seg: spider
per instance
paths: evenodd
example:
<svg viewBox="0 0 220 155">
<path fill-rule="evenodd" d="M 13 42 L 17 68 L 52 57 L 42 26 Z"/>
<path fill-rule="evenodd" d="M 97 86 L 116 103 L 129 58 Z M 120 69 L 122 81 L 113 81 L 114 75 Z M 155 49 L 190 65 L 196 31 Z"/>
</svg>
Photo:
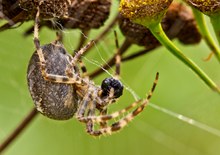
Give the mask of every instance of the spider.
<svg viewBox="0 0 220 155">
<path fill-rule="evenodd" d="M 156 74 L 156 77 L 150 92 L 146 99 L 140 100 L 135 102 L 123 109 L 115 112 L 111 114 L 107 114 L 108 106 L 113 103 L 122 95 L 123 89 L 123 84 L 119 81 L 120 67 L 120 56 L 117 54 L 116 61 L 116 69 L 115 77 L 105 78 L 100 86 L 95 85 L 93 81 L 89 79 L 86 74 L 86 66 L 81 62 L 80 58 L 85 51 L 94 43 L 91 41 L 77 52 L 73 57 L 67 53 L 62 43 L 60 42 L 59 37 L 53 42 L 42 46 L 40 44 L 38 28 L 39 25 L 40 7 L 38 7 L 35 20 L 34 29 L 34 43 L 36 51 L 31 57 L 28 68 L 27 75 L 29 90 L 37 110 L 44 115 L 50 118 L 58 120 L 66 120 L 71 118 L 75 115 L 76 119 L 86 124 L 86 130 L 89 135 L 98 136 L 105 134 L 110 134 L 123 128 L 136 116 L 142 111 L 148 103 L 157 84 L 159 73 Z M 118 121 L 117 121 L 108 126 L 108 121 L 118 117 L 125 113 L 132 108 L 137 107 L 136 109 L 129 113 Z M 98 129 L 94 128 L 98 123 Z M 118 48 L 118 44 L 116 40 L 116 45 Z M 82 71 L 80 73 L 80 67 Z"/>
</svg>

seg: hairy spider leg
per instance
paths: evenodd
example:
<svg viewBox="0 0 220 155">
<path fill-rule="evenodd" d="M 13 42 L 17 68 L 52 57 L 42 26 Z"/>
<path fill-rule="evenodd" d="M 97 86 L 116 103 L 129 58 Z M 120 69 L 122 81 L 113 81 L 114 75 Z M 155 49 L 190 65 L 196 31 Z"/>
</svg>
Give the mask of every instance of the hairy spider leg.
<svg viewBox="0 0 220 155">
<path fill-rule="evenodd" d="M 87 108 L 90 101 L 89 98 L 91 94 L 89 92 L 87 95 L 83 97 L 82 101 L 79 106 L 77 113 L 78 118 L 79 117 L 83 117 Z"/>
<path fill-rule="evenodd" d="M 100 116 L 96 116 L 84 117 L 80 118 L 80 121 L 85 122 L 90 121 L 88 120 L 92 120 L 94 122 L 100 122 L 110 120 L 118 117 L 126 112 L 131 109 L 137 106 L 142 100 L 139 100 L 135 102 L 123 109 L 119 111 L 115 112 L 111 114 Z M 159 73 L 157 73 L 152 87 L 146 98 L 146 100 L 150 100 L 155 89 L 158 81 L 159 75 Z"/>
<path fill-rule="evenodd" d="M 120 76 L 120 68 L 121 58 L 119 54 L 119 46 L 118 39 L 116 31 L 114 31 L 115 38 L 116 52 L 116 58 L 115 56 L 116 66 L 115 71 L 114 78 L 118 80 Z M 77 117 L 79 121 L 84 122 L 88 125 L 85 125 L 90 128 L 87 128 L 87 132 L 89 133 L 93 131 L 94 121 L 91 122 L 91 120 L 84 121 L 83 117 L 84 118 L 90 117 L 89 116 L 90 115 L 85 116 L 81 116 Z M 115 102 L 114 95 L 114 91 L 115 90 L 111 89 L 109 95 L 106 99 L 104 99 L 104 102 L 108 102 L 110 104 Z M 105 116 L 107 115 L 107 111 L 108 111 L 107 107 L 96 107 L 99 111 L 100 118 L 101 116 Z M 107 120 L 106 122 L 103 118 L 103 120 L 98 122 L 100 127 L 101 128 L 103 128 L 107 127 Z M 95 94 L 93 93 L 93 98 L 99 99 L 96 97 L 98 96 L 94 96 Z M 92 107 L 95 107 L 96 105 L 98 103 L 95 103 L 95 106 Z M 103 102 L 103 101 L 99 101 L 100 103 Z M 95 116 L 91 116 L 92 117 L 97 117 Z M 92 110 L 94 109 L 90 109 L 88 110 Z"/>
<path fill-rule="evenodd" d="M 41 48 L 40 46 L 39 33 L 38 34 L 39 30 L 38 26 L 39 24 L 39 20 L 40 10 L 38 5 L 38 10 L 36 15 L 34 29 L 34 44 L 37 51 L 37 53 L 39 57 L 40 63 L 42 74 L 42 75 L 46 75 L 46 71 L 45 64 L 46 64 L 42 49 Z"/>
<path fill-rule="evenodd" d="M 142 112 L 149 102 L 149 98 L 150 99 L 157 84 L 158 79 L 159 77 L 159 73 L 157 73 L 156 76 L 155 80 L 149 94 L 146 99 L 144 99 L 142 104 L 133 111 L 129 113 L 124 117 L 120 119 L 120 120 L 114 123 L 109 126 L 97 130 L 93 130 L 93 128 L 87 128 L 88 135 L 89 134 L 93 136 L 98 136 L 106 134 L 110 135 L 111 134 L 124 128 L 127 124 L 133 120 L 135 116 L 136 116 Z M 107 120 L 114 118 L 127 111 L 126 107 L 125 109 L 121 110 L 121 114 L 119 110 L 118 114 L 117 115 L 117 111 L 114 116 L 112 115 L 108 115 L 110 116 L 105 118 L 107 118 Z M 136 106 L 139 102 L 135 102 L 137 103 L 132 104 L 131 106 L 127 107 L 128 109 L 132 108 L 132 107 L 132 105 Z M 103 118 L 106 116 L 100 116 L 100 118 L 103 117 Z M 91 123 L 92 120 L 88 121 Z M 87 125 L 87 127 L 91 127 L 89 126 Z M 99 117 L 98 115 L 97 117 Z M 105 119 L 104 121 L 106 121 Z"/>
<path fill-rule="evenodd" d="M 78 110 L 76 114 L 76 117 L 80 122 L 81 118 L 85 117 L 85 115 L 84 117 L 86 111 L 87 111 L 87 115 L 86 117 L 91 117 L 95 115 L 97 101 L 95 100 L 100 98 L 97 97 L 97 92 L 91 88 L 90 87 L 87 91 L 86 95 L 83 98 L 79 106 Z M 86 123 L 85 121 L 86 125 L 86 131 L 89 132 L 90 132 L 91 129 L 93 129 L 94 124 L 92 120 L 88 120 Z M 101 100 L 98 102 L 102 102 Z"/>
<path fill-rule="evenodd" d="M 120 71 L 121 55 L 119 53 L 119 44 L 118 37 L 116 31 L 114 31 L 115 41 L 116 50 L 115 65 L 116 63 L 115 69 L 115 73 L 114 78 L 118 80 L 119 80 L 120 76 Z M 106 108 L 103 109 L 102 107 L 100 110 L 99 108 L 100 114 L 100 116 L 106 116 L 108 111 L 108 109 Z M 103 120 L 99 122 L 100 126 L 100 128 L 104 128 L 107 127 L 107 121 Z M 109 96 L 108 99 L 109 100 L 111 100 L 112 96 L 113 97 L 114 92 L 113 90 L 109 90 L 111 91 Z M 113 102 L 111 103 L 115 102 L 112 100 Z"/>
<path fill-rule="evenodd" d="M 78 61 L 82 72 L 82 77 L 85 78 L 89 78 L 88 75 L 87 69 L 85 65 L 81 59 Z"/>
<path fill-rule="evenodd" d="M 108 109 L 106 108 L 98 110 L 100 111 L 100 116 L 106 116 L 108 111 Z M 107 126 L 107 121 L 104 120 L 99 122 L 100 126 L 100 128 L 106 128 Z M 92 119 L 91 121 L 93 121 Z"/>
<path fill-rule="evenodd" d="M 55 44 L 57 42 L 61 42 L 62 44 L 63 40 L 63 35 L 62 31 L 57 31 L 56 33 L 56 37 L 57 37 L 55 41 Z"/>
<path fill-rule="evenodd" d="M 77 119 L 82 122 L 86 122 L 86 131 L 91 135 L 95 136 L 99 136 L 103 134 L 111 134 L 111 133 L 119 130 L 126 126 L 131 120 L 141 112 L 142 112 L 145 107 L 149 101 L 157 84 L 159 74 L 157 73 L 154 83 L 148 96 L 147 97 L 140 106 L 123 118 L 117 122 L 113 123 L 111 126 L 107 126 L 107 121 L 120 116 L 124 113 L 128 111 L 128 110 L 137 106 L 141 101 L 142 100 L 137 101 L 133 103 L 129 106 L 117 112 L 107 115 L 107 108 L 102 109 L 98 109 L 100 112 L 100 116 L 95 116 L 95 113 L 89 113 L 89 111 L 95 111 L 95 106 L 97 102 L 95 102 L 91 103 L 92 107 L 89 107 L 87 116 L 81 115 L 77 115 Z M 115 75 L 116 79 L 118 79 L 120 74 L 120 66 L 121 58 L 119 54 L 118 53 L 119 46 L 116 32 L 114 32 L 116 40 L 115 41 L 117 49 L 116 58 L 115 57 L 116 63 L 116 68 Z M 114 90 L 110 90 L 110 94 L 108 98 L 106 100 L 112 101 L 111 100 L 112 97 L 113 99 Z M 100 127 L 100 129 L 96 130 L 94 130 L 94 123 L 99 123 Z M 90 98 L 97 98 L 97 96 L 93 96 Z"/>
<path fill-rule="evenodd" d="M 71 69 L 71 72 L 65 71 L 68 72 L 67 76 L 59 75 L 50 74 L 46 72 L 46 62 L 43 53 L 42 48 L 40 46 L 39 34 L 39 30 L 38 28 L 39 22 L 40 8 L 38 5 L 37 10 L 37 12 L 35 20 L 34 31 L 34 41 L 35 47 L 37 51 L 37 53 L 39 57 L 41 69 L 42 75 L 44 78 L 46 80 L 57 83 L 74 84 L 83 84 L 87 82 L 82 78 L 79 77 L 78 74 L 74 74 L 73 75 L 72 70 L 73 72 L 71 64 L 69 68 L 70 71 Z M 92 45 L 91 44 L 92 40 L 91 42 L 87 44 L 84 48 L 81 49 L 79 53 L 84 53 L 81 51 Z M 79 57 L 79 54 L 78 54 L 75 59 Z M 68 67 L 67 68 L 68 70 Z"/>
<path fill-rule="evenodd" d="M 83 122 L 87 122 L 91 120 L 94 122 L 98 122 L 99 123 L 101 122 L 110 120 L 118 117 L 126 112 L 131 109 L 137 106 L 142 100 L 139 100 L 135 102 L 123 109 L 119 111 L 114 112 L 110 114 L 98 116 L 94 116 L 84 117 L 79 118 L 79 121 Z"/>
<path fill-rule="evenodd" d="M 90 103 L 90 109 L 89 107 L 87 115 L 90 116 L 94 116 L 95 115 L 96 105 L 95 101 L 92 101 L 91 105 Z M 90 130 L 94 128 L 94 124 L 91 120 L 87 122 L 86 125 L 86 131 L 87 133 L 91 131 Z"/>
<path fill-rule="evenodd" d="M 94 123 L 99 123 L 100 128 L 103 129 L 107 127 L 107 120 L 103 119 L 100 121 L 96 121 L 88 119 L 89 120 L 85 121 L 84 118 L 91 117 L 89 116 L 83 116 L 85 117 L 78 117 L 79 121 L 84 122 L 87 124 L 87 131 L 89 134 L 93 132 L 94 130 L 93 125 L 94 127 Z M 114 78 L 118 80 L 120 77 L 120 69 L 121 57 L 119 53 L 119 44 L 117 35 L 116 31 L 114 31 L 115 39 L 116 50 L 115 65 L 116 63 Z M 115 102 L 114 95 L 114 89 L 111 89 L 109 95 L 105 100 L 104 98 L 104 102 L 108 102 L 108 104 L 114 103 Z M 107 113 L 108 110 L 107 107 L 96 107 L 99 111 L 100 112 L 98 117 L 104 117 L 108 116 Z M 92 117 L 96 118 L 96 116 L 90 116 Z"/>
<path fill-rule="evenodd" d="M 101 116 L 105 116 L 107 113 L 107 106 L 101 107 L 97 105 L 101 105 L 103 103 L 108 103 L 108 105 L 114 102 L 115 102 L 114 93 L 114 88 L 110 89 L 110 91 L 109 95 L 105 99 L 101 99 L 100 96 L 101 96 L 101 92 L 97 92 L 99 91 L 93 87 L 92 87 L 88 89 L 86 94 L 87 94 L 82 100 L 78 111 L 76 115 L 76 118 L 81 122 L 87 123 L 86 124 L 86 130 L 89 134 L 90 133 L 94 131 L 94 121 L 91 119 L 86 120 L 88 121 L 84 121 L 83 118 L 92 117 L 96 117 L 94 112 L 97 108 L 99 111 Z M 102 121 L 98 122 L 101 129 L 107 127 L 107 122 L 103 119 Z M 86 116 L 85 117 L 85 113 L 86 109 L 88 112 Z"/>
<path fill-rule="evenodd" d="M 84 52 L 86 52 L 86 50 L 90 48 L 94 43 L 94 40 L 89 41 L 84 47 L 82 47 L 79 51 L 75 52 L 75 54 L 72 61 L 71 61 L 70 65 L 75 66 L 73 65 L 77 65 L 76 64 L 80 59 Z"/>
<path fill-rule="evenodd" d="M 89 79 L 86 66 L 84 64 L 82 60 L 80 59 L 79 58 L 78 62 L 80 66 L 82 73 L 81 77 L 84 78 L 85 78 Z M 73 77 L 72 73 L 72 69 L 73 70 L 77 72 L 79 72 L 78 68 L 76 66 L 75 68 L 71 65 L 69 66 L 67 67 L 69 67 L 66 71 L 67 76 L 72 77 Z M 55 43 L 58 42 L 63 42 L 63 35 L 62 31 L 60 31 L 56 32 L 57 39 L 56 37 Z M 77 51 L 73 52 L 76 53 L 77 53 Z"/>
<path fill-rule="evenodd" d="M 115 78 L 118 79 L 119 79 L 120 75 L 120 69 L 121 59 L 121 55 L 119 53 L 119 46 L 118 37 L 116 31 L 114 31 L 115 41 L 116 49 L 115 64 L 116 68 L 115 73 Z"/>
<path fill-rule="evenodd" d="M 69 78 L 73 78 L 74 74 L 72 71 L 73 71 L 72 68 L 72 67 L 77 65 L 78 62 L 80 62 L 80 59 L 84 52 L 92 46 L 94 41 L 93 40 L 89 41 L 84 47 L 82 47 L 79 51 L 75 52 L 75 54 L 69 65 L 68 65 L 66 69 L 66 73 Z M 85 67 L 82 66 L 85 66 L 82 62 L 81 60 L 81 68 L 84 73 Z"/>
<path fill-rule="evenodd" d="M 76 83 L 78 84 L 82 84 L 83 82 L 87 84 L 88 81 L 83 81 L 85 80 L 73 74 L 72 78 L 70 75 L 65 76 L 49 74 L 46 73 L 45 62 L 44 56 L 41 48 L 40 47 L 40 42 L 38 38 L 38 26 L 40 10 L 38 6 L 38 11 L 36 15 L 35 25 L 34 30 L 34 41 L 37 52 L 39 56 L 41 66 L 42 74 L 46 80 L 49 80 L 54 82 L 63 83 L 67 83 L 72 84 Z M 147 105 L 149 96 L 148 96 L 140 106 L 131 113 L 128 114 L 128 115 L 117 122 L 112 124 L 111 126 L 107 126 L 102 128 L 98 130 L 94 130 L 93 127 L 93 121 L 89 120 L 86 125 L 87 125 L 87 132 L 92 135 L 97 136 L 107 133 L 109 134 L 122 128 L 144 109 L 145 106 Z M 106 101 L 102 101 L 99 97 L 99 93 L 94 90 L 87 92 L 88 96 L 89 94 L 93 95 L 88 97 L 82 100 L 84 104 L 79 107 L 79 111 L 82 113 L 81 117 L 84 116 L 85 111 L 88 107 L 88 111 L 87 115 L 88 117 L 93 116 L 94 116 L 95 112 L 96 104 L 99 103 L 105 102 Z M 85 52 L 87 48 L 91 46 L 91 42 L 89 43 L 76 54 L 71 62 L 72 66 L 74 66 L 84 52 Z M 113 101 L 114 92 L 113 88 L 112 90 L 111 88 L 109 97 L 105 100 L 109 102 L 108 103 Z M 91 99 L 97 99 L 93 102 L 91 102 Z M 151 88 L 154 89 L 156 85 Z M 120 68 L 119 70 L 118 74 L 120 72 Z M 90 88 L 93 89 L 94 87 Z"/>
</svg>

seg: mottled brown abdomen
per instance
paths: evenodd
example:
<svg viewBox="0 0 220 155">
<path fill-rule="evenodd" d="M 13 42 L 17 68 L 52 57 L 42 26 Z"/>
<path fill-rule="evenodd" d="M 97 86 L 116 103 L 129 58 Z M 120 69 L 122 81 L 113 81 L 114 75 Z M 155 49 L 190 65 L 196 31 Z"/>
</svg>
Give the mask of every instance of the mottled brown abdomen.
<svg viewBox="0 0 220 155">
<path fill-rule="evenodd" d="M 41 73 L 39 59 L 36 51 L 32 56 L 30 60 L 27 72 L 27 78 L 29 90 L 36 107 L 39 112 L 48 117 L 53 119 L 60 120 L 64 120 L 72 118 L 78 107 L 78 97 L 72 84 L 64 84 L 47 81 L 43 78 Z M 42 46 L 43 53 L 46 61 L 46 69 L 47 73 L 58 75 L 65 75 L 65 69 L 69 63 L 68 59 L 71 59 L 63 47 L 59 44 L 49 44 Z"/>
</svg>

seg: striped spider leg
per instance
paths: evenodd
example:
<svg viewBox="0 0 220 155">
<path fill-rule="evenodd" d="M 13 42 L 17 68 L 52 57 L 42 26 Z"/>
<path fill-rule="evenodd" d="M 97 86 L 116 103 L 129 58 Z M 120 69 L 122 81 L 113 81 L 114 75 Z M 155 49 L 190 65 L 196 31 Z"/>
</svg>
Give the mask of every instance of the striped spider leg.
<svg viewBox="0 0 220 155">
<path fill-rule="evenodd" d="M 64 120 L 72 118 L 75 114 L 76 119 L 86 124 L 86 130 L 89 135 L 98 136 L 105 134 L 110 134 L 123 128 L 136 116 L 142 111 L 149 101 L 156 86 L 158 78 L 158 73 L 152 88 L 147 98 L 142 101 L 142 104 L 138 105 L 141 101 L 134 102 L 131 105 L 124 109 L 109 115 L 107 113 L 108 106 L 116 101 L 122 94 L 123 90 L 123 86 L 119 79 L 121 57 L 117 53 L 115 58 L 116 66 L 115 77 L 106 78 L 102 82 L 101 86 L 94 85 L 96 84 L 86 76 L 86 68 L 81 61 L 80 58 L 85 51 L 91 46 L 93 41 L 91 41 L 84 47 L 79 50 L 73 57 L 67 53 L 59 39 L 55 40 L 55 42 L 42 46 L 40 46 L 38 27 L 40 11 L 39 6 L 36 16 L 34 28 L 34 42 L 36 50 L 30 61 L 28 69 L 28 79 L 29 89 L 36 106 L 37 110 L 47 117 L 58 120 Z M 121 115 L 137 105 L 138 107 L 123 118 L 109 126 L 108 121 Z M 94 127 L 95 123 L 98 123 L 99 127 L 97 131 Z M 118 40 L 116 35 L 116 46 L 118 52 Z M 82 73 L 79 71 L 78 66 L 81 66 Z M 100 115 L 95 115 L 97 110 Z"/>
<path fill-rule="evenodd" d="M 150 98 L 151 98 L 154 91 L 156 87 L 159 76 L 159 72 L 158 74 L 157 72 L 155 80 L 151 89 L 148 95 L 145 99 L 141 100 L 139 100 L 135 102 L 123 109 L 119 111 L 114 112 L 111 114 L 102 115 L 98 116 L 94 116 L 90 115 L 83 117 L 78 117 L 79 121 L 87 123 L 87 132 L 91 135 L 95 136 L 99 136 L 105 134 L 109 135 L 124 128 L 127 124 L 133 120 L 135 116 L 136 116 L 142 112 L 149 102 Z M 103 128 L 101 125 L 101 128 L 97 130 L 94 130 L 93 127 L 93 123 L 100 123 L 105 122 L 105 123 L 110 120 L 118 117 L 127 112 L 131 109 L 137 106 L 138 106 L 136 109 L 129 113 L 124 117 L 120 119 L 120 120 L 113 123 L 109 126 L 105 125 Z M 90 109 L 90 111 L 93 111 L 93 109 Z"/>
<path fill-rule="evenodd" d="M 77 65 L 76 64 L 82 54 L 91 46 L 92 46 L 93 41 L 91 41 L 84 47 L 79 50 L 75 55 L 73 59 L 71 58 L 72 59 L 69 65 L 67 66 L 66 71 L 66 76 L 60 75 L 56 75 L 50 74 L 46 72 L 46 66 L 45 68 L 46 63 L 42 49 L 40 45 L 39 36 L 39 29 L 38 31 L 39 20 L 40 10 L 38 6 L 38 10 L 36 16 L 34 28 L 34 42 L 37 53 L 39 57 L 41 69 L 42 74 L 45 80 L 52 81 L 58 83 L 73 83 L 75 82 L 79 84 L 82 83 L 84 83 L 83 79 L 80 79 L 75 76 L 74 75 L 72 72 L 73 67 Z M 53 43 L 50 44 L 53 44 L 55 46 L 60 46 L 60 48 L 64 48 L 61 46 L 63 46 L 59 41 L 60 39 L 58 35 L 58 39 Z M 77 73 L 76 75 L 78 75 Z"/>
<path fill-rule="evenodd" d="M 127 112 L 131 109 L 139 105 L 141 101 L 142 100 L 137 101 L 133 103 L 127 107 L 119 111 L 115 112 L 111 114 L 107 114 L 107 106 L 102 107 L 100 111 L 100 115 L 99 116 L 95 116 L 95 108 L 99 108 L 98 104 L 96 103 L 100 100 L 89 100 L 92 98 L 88 97 L 85 97 L 84 101 L 86 102 L 86 106 L 84 106 L 78 114 L 77 112 L 77 119 L 82 122 L 86 123 L 87 133 L 94 136 L 99 136 L 104 134 L 108 134 L 109 135 L 113 132 L 119 131 L 119 130 L 124 128 L 133 118 L 143 111 L 143 110 L 149 102 L 150 99 L 156 87 L 159 76 L 159 72 L 158 74 L 157 72 L 155 80 L 147 98 L 143 100 L 141 105 L 134 110 L 118 121 L 113 123 L 109 126 L 107 125 L 107 121 L 118 117 Z M 119 79 L 121 57 L 116 52 L 116 56 L 115 58 L 116 64 L 115 79 Z M 117 52 L 119 48 L 117 34 L 115 33 Z M 99 123 L 100 127 L 99 129 L 95 130 L 94 129 L 94 125 L 95 123 Z M 87 116 L 83 116 L 86 110 L 86 108 L 88 108 L 88 112 Z M 90 101 L 93 105 L 89 107 L 87 105 Z M 113 89 L 112 92 L 114 94 L 115 89 Z M 93 99 L 98 97 L 92 97 Z M 110 94 L 109 97 L 111 96 Z"/>
</svg>

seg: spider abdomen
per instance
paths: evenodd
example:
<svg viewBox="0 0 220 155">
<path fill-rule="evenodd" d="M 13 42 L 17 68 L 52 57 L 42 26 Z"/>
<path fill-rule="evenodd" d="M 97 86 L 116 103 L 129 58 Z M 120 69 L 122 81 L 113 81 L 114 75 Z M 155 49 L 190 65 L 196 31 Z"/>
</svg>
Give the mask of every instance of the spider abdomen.
<svg viewBox="0 0 220 155">
<path fill-rule="evenodd" d="M 56 83 L 48 81 L 43 78 L 37 53 L 35 52 L 32 56 L 29 63 L 27 74 L 27 78 L 29 90 L 36 107 L 39 112 L 48 117 L 53 119 L 60 120 L 64 120 L 72 118 L 78 107 L 78 97 L 75 91 L 74 86 L 70 84 Z M 50 43 L 41 47 L 43 52 L 46 63 L 45 68 L 46 66 L 46 72 L 50 74 L 59 75 L 65 75 L 66 68 L 69 63 L 69 59 L 71 59 L 63 47 L 59 44 L 54 44 Z"/>
</svg>

